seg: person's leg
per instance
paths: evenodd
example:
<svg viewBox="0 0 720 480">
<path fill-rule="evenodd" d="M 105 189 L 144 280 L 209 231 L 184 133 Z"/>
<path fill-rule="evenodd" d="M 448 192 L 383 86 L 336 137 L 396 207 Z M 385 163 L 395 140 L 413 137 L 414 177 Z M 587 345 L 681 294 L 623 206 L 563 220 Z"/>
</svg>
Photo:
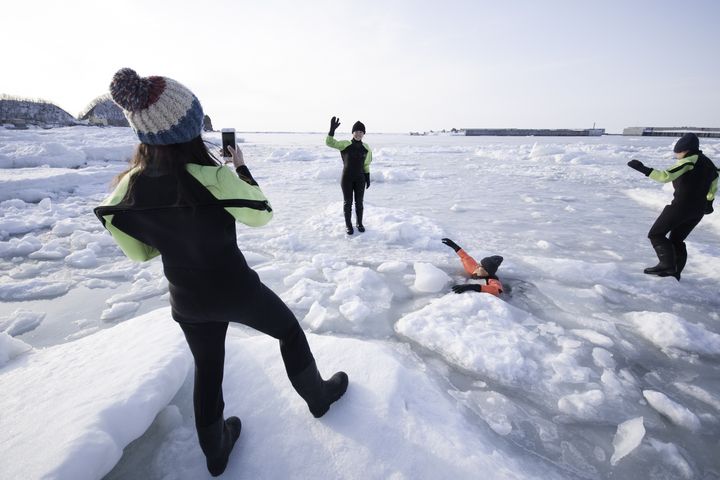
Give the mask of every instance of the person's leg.
<svg viewBox="0 0 720 480">
<path fill-rule="evenodd" d="M 337 372 L 327 381 L 323 380 L 318 370 L 304 332 L 296 318 L 287 306 L 277 295 L 263 284 L 253 296 L 253 302 L 239 320 L 242 323 L 279 340 L 281 353 L 286 372 L 291 383 L 300 396 L 305 400 L 312 414 L 316 417 L 321 417 L 328 410 L 330 405 L 344 394 L 348 385 L 348 376 L 343 372 Z"/>
<path fill-rule="evenodd" d="M 364 177 L 355 180 L 353 184 L 355 202 L 356 220 L 357 218 L 356 225 L 360 232 L 364 232 L 365 230 L 363 223 L 363 218 L 364 206 L 363 204 L 365 188 L 365 182 Z"/>
<path fill-rule="evenodd" d="M 676 259 L 676 272 L 674 276 L 678 280 L 680 280 L 682 272 L 687 262 L 687 249 L 684 241 L 704 217 L 700 216 L 689 220 L 675 228 L 670 233 L 669 238 L 674 248 Z"/>
<path fill-rule="evenodd" d="M 351 214 L 353 195 L 353 187 L 351 178 L 346 178 L 344 175 L 341 179 L 341 185 L 343 196 L 343 210 L 346 228 L 346 232 L 349 234 L 353 234 L 354 232 L 352 225 L 351 218 Z"/>
<path fill-rule="evenodd" d="M 218 323 L 209 322 L 195 324 L 179 323 L 195 361 L 194 397 L 195 421 L 197 426 L 206 426 L 211 424 L 223 415 L 224 403 L 222 388 L 222 383 L 224 371 L 225 339 L 228 323 Z"/>
<path fill-rule="evenodd" d="M 676 264 L 674 248 L 671 241 L 667 238 L 667 234 L 676 226 L 680 223 L 677 211 L 670 206 L 666 206 L 660 215 L 656 220 L 648 233 L 648 237 L 655 251 L 659 261 L 657 265 L 645 269 L 643 273 L 661 276 L 675 275 L 676 270 Z"/>
<path fill-rule="evenodd" d="M 650 229 L 647 235 L 653 247 L 660 245 L 670 244 L 670 242 L 667 238 L 667 235 L 678 222 L 676 218 L 677 216 L 674 210 L 669 207 L 671 206 L 666 206 L 656 220 Z"/>
<path fill-rule="evenodd" d="M 293 376 L 307 367 L 314 359 L 305 335 L 296 317 L 283 301 L 271 290 L 262 283 L 257 291 L 253 292 L 253 304 L 248 306 L 247 311 L 242 314 L 238 321 L 243 324 L 279 340 L 281 353 L 288 377 Z"/>
<path fill-rule="evenodd" d="M 225 350 L 224 345 L 228 324 L 220 322 L 197 323 L 178 323 L 182 329 L 195 362 L 195 374 L 193 399 L 196 428 L 201 449 L 205 455 L 209 472 L 214 476 L 220 475 L 225 469 L 232 449 L 241 432 L 241 422 L 237 417 L 223 418 L 224 403 L 222 389 Z"/>
</svg>

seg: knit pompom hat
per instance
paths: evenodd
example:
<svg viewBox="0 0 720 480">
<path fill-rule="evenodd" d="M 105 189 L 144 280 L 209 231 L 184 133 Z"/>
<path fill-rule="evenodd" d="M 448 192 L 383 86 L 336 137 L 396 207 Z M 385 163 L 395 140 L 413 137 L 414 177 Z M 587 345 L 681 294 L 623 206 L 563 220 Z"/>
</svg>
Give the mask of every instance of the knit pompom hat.
<svg viewBox="0 0 720 480">
<path fill-rule="evenodd" d="M 201 134 L 204 115 L 199 100 L 189 89 L 172 79 L 159 76 L 141 77 L 131 68 L 123 68 L 116 72 L 110 85 L 110 93 L 113 100 L 122 108 L 126 118 L 142 143 L 154 145 L 164 145 L 188 142 Z"/>
<path fill-rule="evenodd" d="M 488 272 L 489 275 L 494 276 L 503 260 L 503 256 L 495 255 L 483 258 L 480 263 L 484 270 Z"/>
</svg>

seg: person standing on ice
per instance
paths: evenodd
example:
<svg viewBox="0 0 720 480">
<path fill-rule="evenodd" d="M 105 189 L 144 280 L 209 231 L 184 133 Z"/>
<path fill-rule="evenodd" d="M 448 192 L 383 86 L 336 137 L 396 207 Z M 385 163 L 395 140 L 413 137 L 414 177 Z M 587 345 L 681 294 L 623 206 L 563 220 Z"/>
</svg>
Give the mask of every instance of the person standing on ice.
<svg viewBox="0 0 720 480">
<path fill-rule="evenodd" d="M 452 286 L 452 290 L 456 293 L 462 293 L 468 291 L 472 291 L 489 293 L 498 297 L 503 291 L 503 285 L 495 274 L 503 260 L 503 257 L 496 255 L 483 258 L 479 264 L 457 244 L 452 240 L 448 238 L 442 238 L 442 243 L 452 248 L 458 255 L 466 272 L 470 275 L 472 280 L 484 280 L 485 284 L 473 283 Z"/>
<path fill-rule="evenodd" d="M 167 77 L 154 76 L 141 78 L 135 71 L 125 67 L 114 74 L 110 87 L 111 98 L 120 106 L 140 141 L 127 171 L 119 175 L 115 189 L 95 212 L 124 253 L 132 260 L 146 261 L 160 255 L 168 282 L 172 317 L 182 329 L 195 363 L 195 378 L 193 398 L 196 430 L 209 472 L 215 477 L 225 470 L 231 451 L 240 434 L 241 422 L 237 417 L 224 418 L 223 381 L 226 331 L 230 322 L 241 323 L 279 340 L 280 352 L 290 382 L 315 417 L 321 417 L 346 391 L 349 377 L 343 372 L 337 372 L 327 381 L 322 379 L 304 333 L 295 316 L 279 297 L 263 284 L 247 263 L 237 244 L 236 221 L 252 227 L 262 226 L 272 219 L 272 208 L 245 164 L 241 149 L 229 147 L 235 171 L 214 161 L 202 140 L 203 110 L 196 96 L 183 85 Z"/>
<path fill-rule="evenodd" d="M 679 281 L 687 260 L 687 252 L 685 240 L 705 215 L 713 212 L 712 205 L 717 188 L 718 170 L 711 160 L 703 154 L 699 147 L 699 139 L 695 133 L 686 133 L 676 143 L 673 150 L 678 162 L 666 170 L 658 170 L 645 166 L 641 161 L 634 159 L 630 160 L 627 165 L 654 180 L 663 183 L 672 182 L 674 189 L 673 201 L 666 206 L 649 231 L 648 236 L 659 260 L 657 265 L 644 269 L 644 273 L 663 277 L 672 275 Z"/>
<path fill-rule="evenodd" d="M 356 219 L 356 226 L 359 232 L 366 232 L 363 223 L 363 215 L 364 209 L 363 202 L 365 190 L 370 188 L 370 172 L 369 167 L 372 160 L 372 153 L 370 147 L 362 141 L 366 132 L 364 124 L 358 120 L 352 127 L 352 140 L 336 140 L 333 135 L 340 124 L 339 118 L 332 116 L 330 124 L 330 129 L 326 141 L 327 146 L 340 150 L 343 163 L 343 170 L 341 178 L 341 185 L 344 202 L 344 215 L 347 235 L 352 235 L 354 231 L 351 219 L 351 209 L 354 195 Z"/>
</svg>

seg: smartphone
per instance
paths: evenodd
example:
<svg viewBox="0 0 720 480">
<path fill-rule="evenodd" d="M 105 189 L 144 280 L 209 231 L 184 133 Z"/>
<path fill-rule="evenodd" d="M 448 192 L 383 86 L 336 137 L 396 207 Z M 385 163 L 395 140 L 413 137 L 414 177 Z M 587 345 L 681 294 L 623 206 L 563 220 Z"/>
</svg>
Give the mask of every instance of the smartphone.
<svg viewBox="0 0 720 480">
<path fill-rule="evenodd" d="M 233 156 L 227 147 L 229 146 L 236 149 L 235 128 L 224 128 L 221 130 L 222 146 L 222 157 L 229 157 Z"/>
</svg>

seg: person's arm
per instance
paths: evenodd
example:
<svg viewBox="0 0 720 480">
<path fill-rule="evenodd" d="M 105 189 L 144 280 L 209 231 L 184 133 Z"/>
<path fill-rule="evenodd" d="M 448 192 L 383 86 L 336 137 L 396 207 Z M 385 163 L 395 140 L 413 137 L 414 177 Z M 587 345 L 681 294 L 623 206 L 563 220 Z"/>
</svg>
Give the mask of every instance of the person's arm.
<svg viewBox="0 0 720 480">
<path fill-rule="evenodd" d="M 127 257 L 134 261 L 147 261 L 159 255 L 160 254 L 158 250 L 138 240 L 119 229 L 112 224 L 114 214 L 102 215 L 98 214 L 101 221 L 119 247 Z M 119 204 L 125 196 L 129 185 L 129 181 L 131 177 L 137 170 L 133 169 L 122 178 L 112 193 L 102 203 L 99 207 L 108 206 L 113 206 Z"/>
<path fill-rule="evenodd" d="M 246 165 L 242 165 L 236 168 L 236 173 L 240 179 L 253 186 L 259 186 L 253 177 Z"/>
<path fill-rule="evenodd" d="M 327 146 L 340 150 L 343 150 L 348 147 L 351 143 L 350 141 L 346 140 L 337 140 L 332 136 L 328 135 L 325 142 Z"/>
<path fill-rule="evenodd" d="M 474 259 L 461 248 L 457 253 L 461 260 L 463 266 L 466 272 L 471 275 L 475 272 L 479 265 Z"/>
<path fill-rule="evenodd" d="M 369 146 L 368 145 L 363 143 L 364 147 L 366 148 L 367 152 L 364 163 L 364 172 L 367 174 L 371 173 L 370 172 L 370 165 L 372 162 L 372 152 Z"/>
<path fill-rule="evenodd" d="M 685 173 L 693 169 L 696 161 L 698 157 L 695 155 L 681 159 L 673 166 L 666 170 L 660 170 L 651 168 L 644 165 L 641 161 L 634 159 L 628 162 L 628 166 L 642 173 L 655 181 L 662 183 L 667 183 L 673 181 Z"/>
<path fill-rule="evenodd" d="M 493 279 L 489 279 L 487 285 L 471 284 L 460 285 L 456 285 L 452 286 L 452 291 L 458 294 L 470 291 L 474 291 L 480 293 L 488 293 L 493 295 L 497 297 L 502 293 L 502 285 L 499 280 Z"/>
<path fill-rule="evenodd" d="M 252 176 L 249 170 L 244 161 L 244 156 L 242 151 L 236 144 L 235 147 L 229 146 L 228 149 L 230 151 L 233 165 L 235 168 L 236 173 L 240 179 L 253 186 L 258 186 L 258 184 Z"/>
<path fill-rule="evenodd" d="M 503 290 L 502 284 L 499 280 L 491 278 L 492 279 L 488 279 L 488 285 L 481 285 L 481 291 L 499 297 Z"/>
<path fill-rule="evenodd" d="M 241 178 L 229 168 L 222 166 L 217 167 L 188 164 L 187 168 L 188 172 L 204 185 L 213 196 L 220 200 L 248 200 L 255 204 L 257 208 L 251 207 L 226 207 L 227 211 L 238 221 L 249 226 L 257 227 L 265 225 L 272 219 L 273 213 L 269 202 L 257 184 L 253 184 Z M 243 165 L 239 167 L 248 173 L 247 167 Z"/>
<path fill-rule="evenodd" d="M 711 184 L 708 192 L 706 196 L 706 199 L 711 202 L 714 200 L 717 190 L 718 177 L 716 176 L 714 180 L 713 180 Z"/>
<path fill-rule="evenodd" d="M 685 173 L 686 173 L 694 168 L 698 156 L 692 156 L 681 159 L 675 164 L 667 170 L 652 169 L 648 176 L 655 181 L 662 183 L 667 183 L 673 181 Z"/>
<path fill-rule="evenodd" d="M 339 118 L 333 116 L 330 121 L 330 128 L 325 142 L 327 146 L 341 150 L 345 149 L 346 147 L 350 145 L 351 141 L 339 141 L 334 139 L 334 135 L 335 131 L 340 124 Z"/>
<path fill-rule="evenodd" d="M 704 214 L 709 214 L 714 212 L 713 203 L 716 194 L 717 188 L 718 178 L 717 173 L 712 182 L 706 195 L 706 204 L 704 210 Z"/>
</svg>

